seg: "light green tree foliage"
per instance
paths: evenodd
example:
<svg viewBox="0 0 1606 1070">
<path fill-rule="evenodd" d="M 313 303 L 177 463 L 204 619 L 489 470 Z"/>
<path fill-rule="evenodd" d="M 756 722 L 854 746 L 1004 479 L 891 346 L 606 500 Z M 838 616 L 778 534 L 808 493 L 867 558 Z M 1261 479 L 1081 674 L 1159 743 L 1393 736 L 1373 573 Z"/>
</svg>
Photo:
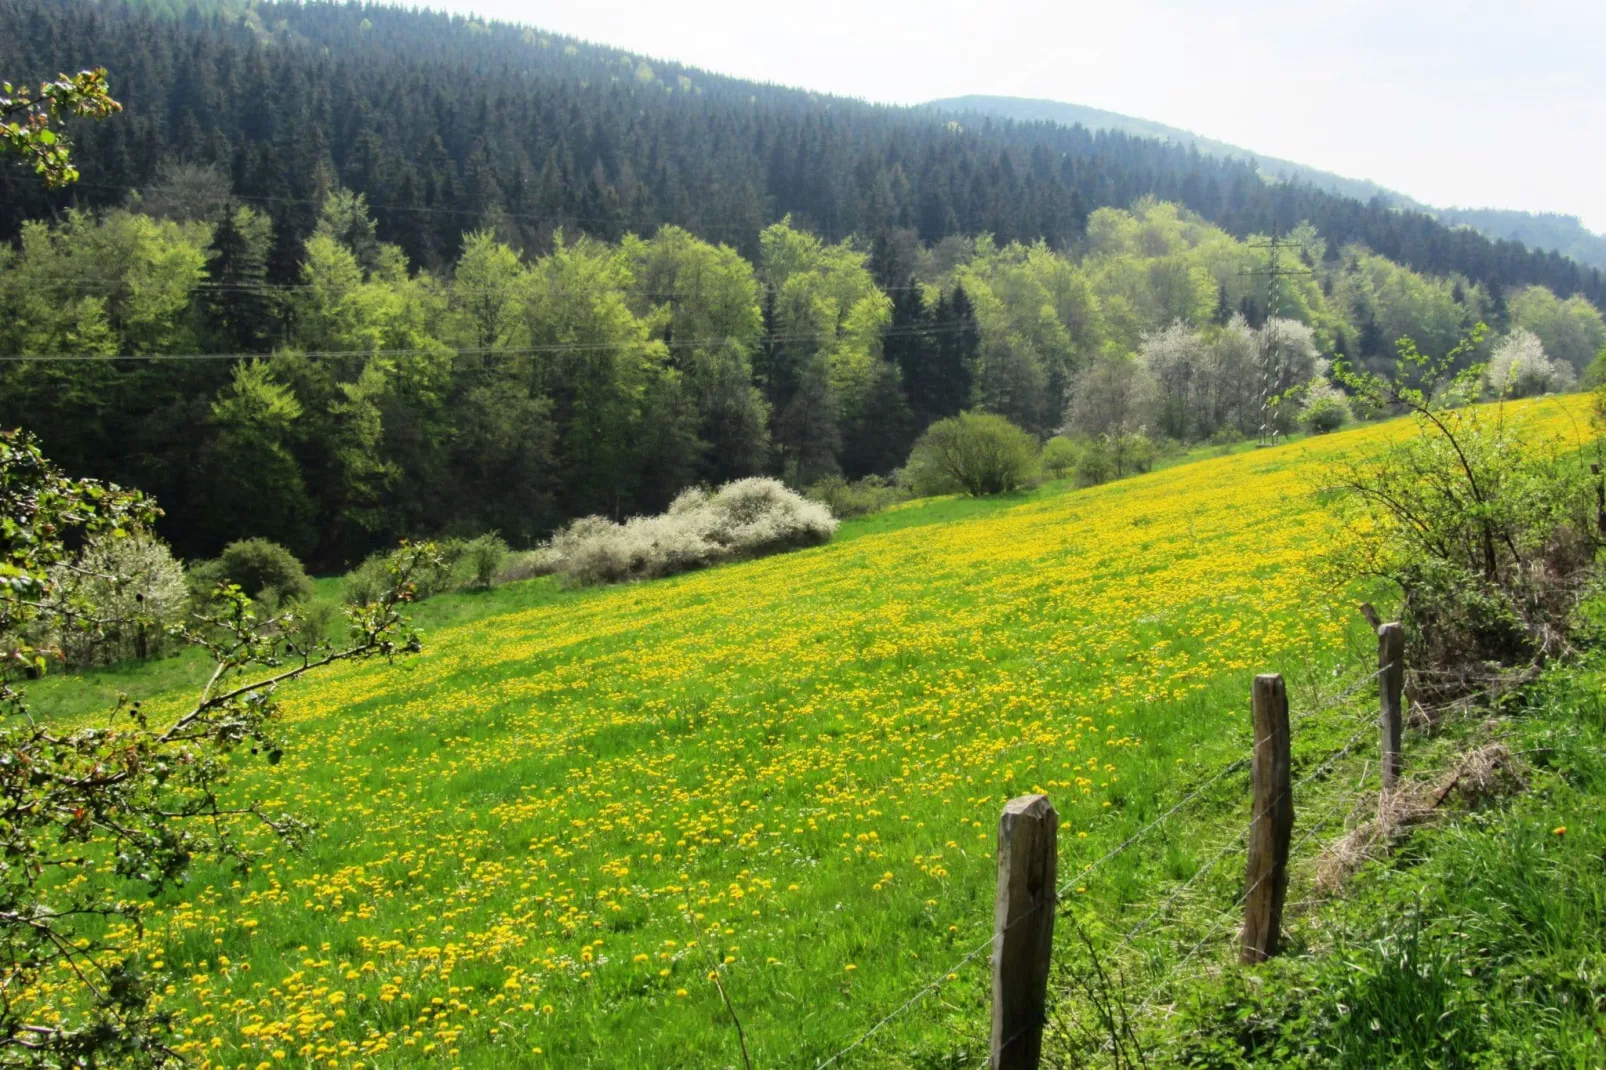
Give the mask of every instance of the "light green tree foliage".
<svg viewBox="0 0 1606 1070">
<path fill-rule="evenodd" d="M 551 352 L 531 352 L 531 323 L 526 314 L 533 284 L 531 270 L 518 251 L 499 241 L 490 229 L 468 233 L 448 291 L 450 341 L 459 347 L 448 423 L 455 429 L 442 461 L 451 481 L 483 506 L 479 518 L 449 517 L 445 529 L 468 537 L 478 534 L 477 527 L 488 526 L 524 546 L 544 534 L 555 517 L 553 455 L 556 433 L 552 423 L 552 404 L 538 368 L 551 359 Z"/>
<path fill-rule="evenodd" d="M 1040 243 L 1030 246 L 1012 244 L 999 249 L 987 238 L 976 241 L 973 258 L 952 272 L 951 283 L 963 287 L 973 303 L 981 340 L 975 377 L 977 400 L 986 408 L 1038 434 L 1053 428 L 1063 410 L 1069 382 L 1079 361 L 1097 350 L 1102 337 L 1098 301 L 1083 270 Z"/>
<path fill-rule="evenodd" d="M 846 243 L 831 245 L 791 227 L 789 218 L 761 232 L 759 278 L 772 296 L 775 313 L 773 348 L 763 373 L 775 414 L 774 435 L 784 475 L 795 484 L 806 485 L 835 472 L 842 425 L 852 423 L 873 397 L 882 373 L 881 335 L 890 318 L 890 302 L 875 284 L 864 255 Z"/>
<path fill-rule="evenodd" d="M 1214 279 L 1191 252 L 1207 232 L 1173 206 L 1144 200 L 1131 213 L 1102 208 L 1090 217 L 1087 267 L 1106 316 L 1106 329 L 1116 352 L 1136 352 L 1144 332 L 1176 320 L 1198 324 L 1208 321 L 1216 303 L 1217 289 Z"/>
<path fill-rule="evenodd" d="M 881 353 L 881 332 L 890 320 L 890 300 L 878 289 L 867 265 L 867 257 L 846 242 L 830 246 L 810 234 L 792 229 L 789 219 L 766 228 L 760 236 L 762 281 L 776 292 L 781 313 L 778 331 L 801 348 L 816 347 L 825 356 L 832 386 L 842 404 L 851 406 L 868 386 Z"/>
<path fill-rule="evenodd" d="M 271 362 L 253 360 L 235 365 L 232 378 L 211 406 L 211 420 L 215 430 L 205 457 L 203 478 L 209 487 L 209 508 L 203 519 L 218 542 L 224 541 L 233 533 L 247 530 L 292 547 L 305 547 L 311 539 L 311 514 L 306 488 L 293 451 L 303 408 L 290 387 L 276 379 Z"/>
<path fill-rule="evenodd" d="M 448 296 L 450 340 L 460 348 L 479 351 L 490 351 L 527 346 L 528 333 L 523 311 L 528 298 L 529 279 L 527 268 L 515 250 L 497 240 L 493 233 L 481 230 L 466 234 L 462 254 L 456 266 Z"/>
<path fill-rule="evenodd" d="M 1379 352 L 1391 354 L 1401 338 L 1414 338 L 1424 354 L 1440 357 L 1455 347 L 1465 331 L 1484 316 L 1487 298 L 1482 288 L 1457 279 L 1441 279 L 1421 275 L 1358 246 L 1345 248 L 1338 273 L 1333 281 L 1334 302 L 1359 333 L 1375 333 Z"/>
<path fill-rule="evenodd" d="M 73 359 L 0 362 L 0 388 L 9 411 L 32 426 L 51 429 L 52 448 L 78 459 L 141 448 L 130 438 L 115 442 L 111 417 L 132 400 L 148 413 L 161 413 L 181 404 L 188 384 L 213 373 L 201 364 L 132 364 L 93 359 L 111 355 L 195 351 L 195 302 L 205 273 L 208 226 L 156 220 L 122 210 L 96 215 L 70 210 L 61 224 L 26 223 L 18 245 L 0 251 L 0 353 Z M 138 429 L 140 434 L 160 435 L 160 421 L 153 419 Z"/>
<path fill-rule="evenodd" d="M 1569 365 L 1576 371 L 1584 369 L 1606 343 L 1606 324 L 1600 312 L 1581 296 L 1575 296 L 1564 301 L 1543 286 L 1530 286 L 1509 297 L 1508 308 L 1511 326 L 1531 331 L 1541 342 L 1546 353 L 1553 359 Z"/>
<path fill-rule="evenodd" d="M 721 483 L 762 471 L 769 457 L 769 408 L 755 382 L 753 361 L 763 330 L 758 281 L 753 268 L 732 249 L 704 242 L 680 227 L 666 226 L 648 241 L 628 234 L 622 244 L 635 281 L 631 304 L 638 315 L 652 322 L 654 335 L 666 343 L 671 364 L 683 380 L 690 404 L 695 408 L 698 445 L 697 474 L 704 482 Z"/>
<path fill-rule="evenodd" d="M 105 296 L 95 288 L 65 286 L 68 257 L 56 231 L 42 221 L 25 222 L 18 246 L 0 246 L 0 300 L 7 313 L 0 321 L 0 348 L 10 355 L 102 355 L 116 352 L 119 342 L 108 322 Z"/>
<path fill-rule="evenodd" d="M 632 485 L 645 413 L 657 394 L 679 390 L 680 375 L 669 363 L 667 346 L 652 336 L 653 321 L 632 311 L 629 295 L 635 284 L 629 260 L 619 248 L 584 237 L 570 245 L 561 232 L 554 239 L 554 251 L 533 264 L 525 317 L 532 345 L 537 348 L 533 368 L 540 393 L 551 397 L 562 446 L 560 462 L 571 485 L 569 510 L 574 513 L 614 513 L 619 496 Z M 658 458 L 690 469 L 691 457 Z M 676 444 L 683 450 L 695 448 L 678 434 Z"/>
<path fill-rule="evenodd" d="M 115 351 L 130 353 L 182 352 L 194 345 L 192 302 L 198 285 L 206 276 L 206 248 L 212 237 L 209 225 L 184 224 L 119 210 L 100 216 L 71 209 L 61 225 L 53 227 L 40 221 L 25 224 L 19 247 L 0 253 L 0 295 L 9 314 L 0 334 L 11 353 L 87 355 Z"/>
<path fill-rule="evenodd" d="M 371 548 L 382 532 L 413 523 L 438 525 L 426 503 L 413 498 L 392 498 L 391 491 L 401 481 L 427 484 L 439 479 L 455 355 L 443 339 L 451 336 L 452 316 L 444 286 L 426 272 L 412 274 L 399 247 L 370 240 L 373 224 L 352 214 L 366 209 L 360 197 L 331 195 L 314 233 L 305 243 L 301 287 L 294 300 L 293 348 L 275 355 L 276 380 L 289 386 L 305 411 L 303 434 L 323 509 L 343 518 L 335 540 L 355 556 Z"/>
</svg>

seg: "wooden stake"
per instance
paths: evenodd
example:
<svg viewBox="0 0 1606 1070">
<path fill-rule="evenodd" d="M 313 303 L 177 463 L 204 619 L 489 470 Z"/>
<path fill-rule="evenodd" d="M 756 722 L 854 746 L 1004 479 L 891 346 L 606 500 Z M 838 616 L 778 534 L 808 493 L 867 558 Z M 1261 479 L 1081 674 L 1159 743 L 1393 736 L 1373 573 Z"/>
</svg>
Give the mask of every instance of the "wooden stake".
<svg viewBox="0 0 1606 1070">
<path fill-rule="evenodd" d="M 1291 791 L 1291 741 L 1286 689 L 1281 675 L 1267 674 L 1256 676 L 1252 692 L 1254 747 L 1252 762 L 1253 808 L 1248 840 L 1248 864 L 1246 882 L 1245 922 L 1241 937 L 1241 961 L 1246 964 L 1261 962 L 1277 953 L 1281 919 L 1288 879 L 1288 862 L 1294 813 Z"/>
<path fill-rule="evenodd" d="M 1035 1070 L 1039 1066 L 1056 907 L 1057 853 L 1057 813 L 1046 795 L 1026 795 L 1007 802 L 999 823 L 993 964 L 993 1005 L 990 1066 L 995 1070 Z"/>
<path fill-rule="evenodd" d="M 1405 654 L 1404 633 L 1401 623 L 1389 622 L 1378 628 L 1380 716 L 1380 754 L 1384 792 L 1395 791 L 1403 766 L 1401 752 L 1403 717 L 1404 661 Z"/>
</svg>

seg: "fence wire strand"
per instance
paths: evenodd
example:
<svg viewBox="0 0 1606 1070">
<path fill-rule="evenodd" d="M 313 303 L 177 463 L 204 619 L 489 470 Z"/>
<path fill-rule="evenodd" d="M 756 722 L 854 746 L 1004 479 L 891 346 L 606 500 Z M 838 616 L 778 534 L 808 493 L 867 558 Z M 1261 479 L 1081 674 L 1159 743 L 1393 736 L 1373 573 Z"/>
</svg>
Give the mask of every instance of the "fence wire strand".
<svg viewBox="0 0 1606 1070">
<path fill-rule="evenodd" d="M 1036 907 L 1013 920 L 1000 932 L 994 932 L 950 967 L 917 990 L 907 999 L 870 1026 L 850 1043 L 816 1065 L 816 1070 L 823 1070 L 837 1064 L 926 997 L 939 989 L 960 971 L 993 946 L 1002 934 L 1035 914 Z M 1251 759 L 1238 759 L 1219 770 L 1182 799 L 1056 888 L 1056 902 L 1073 884 L 1085 880 L 1171 818 L 1221 780 L 1249 764 Z M 1126 934 L 1114 950 L 1126 947 L 1157 914 L 1166 909 L 1242 841 L 1260 818 L 1257 814 L 1248 828 L 1244 829 L 1161 906 Z M 1302 724 L 1337 707 L 1392 667 L 1391 663 L 1353 682 L 1337 695 L 1299 716 L 1289 727 Z M 1289 793 L 1328 769 L 1347 753 L 1373 725 L 1368 723 L 1351 736 L 1348 741 L 1317 768 L 1290 787 Z M 1023 743 L 1000 752 L 996 757 L 1028 745 Z M 1319 825 L 1299 841 L 1305 842 Z M 1194 950 L 1183 961 L 1193 958 Z"/>
</svg>

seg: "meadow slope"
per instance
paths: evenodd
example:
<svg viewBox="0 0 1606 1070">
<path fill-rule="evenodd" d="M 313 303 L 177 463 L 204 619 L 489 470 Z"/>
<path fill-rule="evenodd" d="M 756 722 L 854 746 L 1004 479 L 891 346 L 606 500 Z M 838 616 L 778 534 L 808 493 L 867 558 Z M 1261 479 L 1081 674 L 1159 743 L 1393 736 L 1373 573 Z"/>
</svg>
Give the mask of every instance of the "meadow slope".
<svg viewBox="0 0 1606 1070">
<path fill-rule="evenodd" d="M 188 888 L 164 899 L 142 943 L 151 965 L 173 975 L 166 999 L 186 1016 L 186 1045 L 201 1066 L 740 1066 L 736 1032 L 708 973 L 718 964 L 756 1066 L 814 1066 L 978 944 L 991 924 L 993 834 L 1000 802 L 1027 790 L 1049 791 L 1061 813 L 1063 878 L 1083 867 L 1215 769 L 1247 752 L 1247 681 L 1254 671 L 1285 672 L 1297 710 L 1362 674 L 1368 657 L 1350 596 L 1319 573 L 1318 558 L 1334 531 L 1315 494 L 1324 461 L 1401 431 L 1398 423 L 1187 464 L 1114 484 L 971 507 L 925 501 L 852 525 L 830 546 L 637 586 L 559 594 L 533 583 L 529 607 L 435 632 L 418 659 L 338 669 L 288 691 L 287 756 L 274 771 L 242 761 L 241 788 L 321 822 L 304 854 L 280 851 L 250 874 L 203 867 Z M 859 1065 L 935 1064 L 985 1032 L 985 955 L 855 1053 Z M 1151 897 L 1155 881 L 1186 875 L 1213 842 L 1199 829 L 1161 837 L 1075 892 L 1116 913 Z M 1535 432 L 1573 435 L 1583 400 L 1512 406 Z"/>
</svg>

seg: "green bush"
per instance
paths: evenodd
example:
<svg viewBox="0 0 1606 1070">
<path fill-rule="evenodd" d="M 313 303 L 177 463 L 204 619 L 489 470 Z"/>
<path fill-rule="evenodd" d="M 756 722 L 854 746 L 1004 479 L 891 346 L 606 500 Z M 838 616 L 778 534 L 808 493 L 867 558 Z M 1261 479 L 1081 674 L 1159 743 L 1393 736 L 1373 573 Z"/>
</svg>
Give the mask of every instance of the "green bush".
<svg viewBox="0 0 1606 1070">
<path fill-rule="evenodd" d="M 461 569 L 465 574 L 470 585 L 477 589 L 489 589 L 495 582 L 509 558 L 509 546 L 495 533 L 488 533 L 462 543 L 460 554 Z"/>
<path fill-rule="evenodd" d="M 191 589 L 204 596 L 218 582 L 235 584 L 251 597 L 276 604 L 307 601 L 313 593 L 313 584 L 300 561 L 285 547 L 265 539 L 256 538 L 231 542 L 215 561 L 199 563 L 190 570 Z"/>
<path fill-rule="evenodd" d="M 1482 325 L 1443 359 L 1420 356 L 1408 339 L 1401 342 L 1401 370 L 1393 380 L 1341 367 L 1344 384 L 1380 408 L 1405 408 L 1412 413 L 1417 433 L 1395 439 L 1371 455 L 1347 458 L 1334 467 L 1327 484 L 1344 492 L 1336 502 L 1350 529 L 1349 537 L 1335 541 L 1332 564 L 1336 581 L 1367 575 L 1391 583 L 1401 600 L 1412 672 L 1424 674 L 1416 684 L 1418 700 L 1453 697 L 1488 666 L 1536 663 L 1571 648 L 1579 596 L 1594 580 L 1594 561 L 1604 542 L 1594 520 L 1596 484 L 1575 439 L 1537 440 L 1518 424 L 1482 408 L 1456 408 L 1437 399 L 1461 396 L 1456 385 L 1476 384 L 1481 367 L 1455 372 L 1456 361 L 1470 354 L 1482 337 Z"/>
<path fill-rule="evenodd" d="M 386 555 L 372 555 L 342 578 L 342 600 L 349 605 L 366 605 L 374 603 L 391 586 Z"/>
<path fill-rule="evenodd" d="M 1311 401 L 1302 412 L 1301 421 L 1307 431 L 1313 434 L 1329 433 L 1343 427 L 1350 419 L 1349 407 L 1342 397 L 1330 396 L 1322 396 Z"/>
<path fill-rule="evenodd" d="M 1042 470 L 1048 476 L 1055 479 L 1063 478 L 1077 471 L 1084 450 L 1076 442 L 1064 436 L 1054 436 L 1044 445 L 1041 457 Z"/>
<path fill-rule="evenodd" d="M 436 565 L 416 571 L 414 575 L 414 599 L 420 601 L 440 594 L 472 587 L 486 590 L 497 582 L 509 559 L 509 547 L 497 534 L 490 533 L 471 539 L 450 539 L 439 544 L 439 559 Z M 342 598 L 347 604 L 360 605 L 372 602 L 389 589 L 392 581 L 388 568 L 390 553 L 375 553 L 345 575 L 342 581 Z"/>
<path fill-rule="evenodd" d="M 318 600 L 305 603 L 298 608 L 294 632 L 295 642 L 304 649 L 312 649 L 323 643 L 338 641 L 346 632 L 346 618 L 338 603 L 326 600 Z"/>
<path fill-rule="evenodd" d="M 962 492 L 974 496 L 1006 493 L 1031 483 L 1038 473 L 1039 449 L 1033 437 L 1001 416 L 980 412 L 968 412 L 933 423 L 915 444 L 906 471 L 907 481 L 921 495 Z"/>
<path fill-rule="evenodd" d="M 835 475 L 819 480 L 808 489 L 806 496 L 827 506 L 838 520 L 867 515 L 882 511 L 910 497 L 909 491 L 894 480 L 872 474 L 856 482 Z"/>
<path fill-rule="evenodd" d="M 1075 469 L 1078 481 L 1084 485 L 1094 485 L 1129 475 L 1148 471 L 1153 465 L 1157 454 L 1157 448 L 1153 440 L 1143 433 L 1127 433 L 1119 435 L 1103 435 L 1088 440 L 1081 445 Z"/>
<path fill-rule="evenodd" d="M 1078 457 L 1075 471 L 1078 481 L 1085 486 L 1097 485 L 1112 479 L 1115 474 L 1115 466 L 1112 452 L 1106 440 L 1102 437 L 1088 440 Z"/>
</svg>

